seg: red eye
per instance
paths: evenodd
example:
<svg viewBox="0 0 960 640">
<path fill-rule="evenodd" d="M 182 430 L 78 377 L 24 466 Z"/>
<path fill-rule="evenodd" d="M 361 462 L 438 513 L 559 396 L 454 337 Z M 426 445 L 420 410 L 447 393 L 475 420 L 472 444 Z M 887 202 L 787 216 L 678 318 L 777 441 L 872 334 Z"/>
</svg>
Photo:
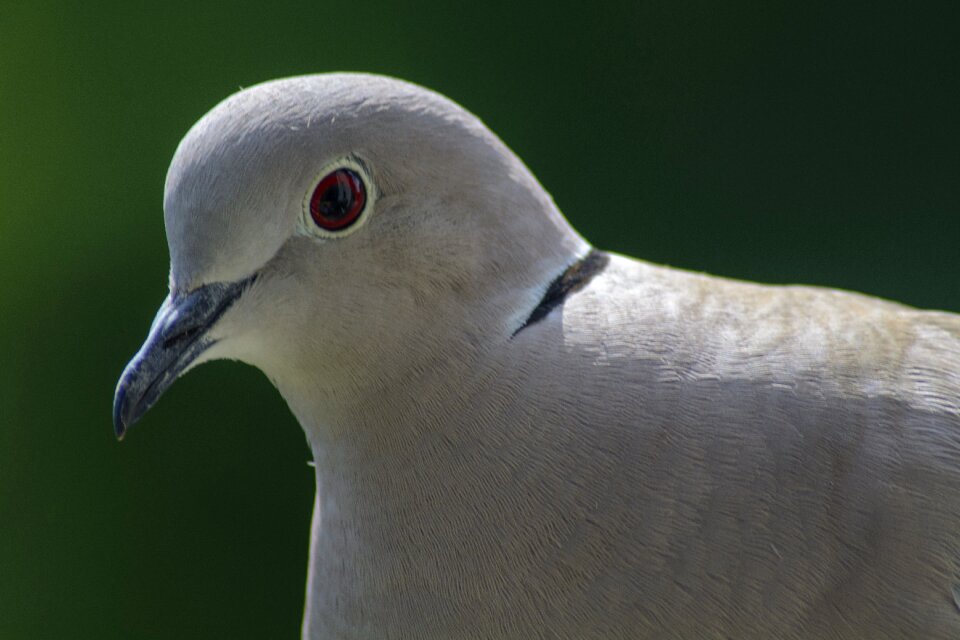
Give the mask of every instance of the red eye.
<svg viewBox="0 0 960 640">
<path fill-rule="evenodd" d="M 340 231 L 353 224 L 363 211 L 366 201 L 366 192 L 364 184 L 359 175 L 351 169 L 341 168 L 333 171 L 324 177 L 315 188 L 310 200 L 309 208 L 312 219 L 321 228 L 330 231 Z"/>
</svg>

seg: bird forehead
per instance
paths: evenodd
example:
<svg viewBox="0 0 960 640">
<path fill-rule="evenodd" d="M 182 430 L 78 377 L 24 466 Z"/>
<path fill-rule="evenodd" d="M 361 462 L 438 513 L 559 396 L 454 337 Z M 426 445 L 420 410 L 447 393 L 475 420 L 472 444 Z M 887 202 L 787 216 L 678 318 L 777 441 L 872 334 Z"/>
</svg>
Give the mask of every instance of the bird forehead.
<svg viewBox="0 0 960 640">
<path fill-rule="evenodd" d="M 253 189 L 258 191 L 287 183 L 304 171 L 309 174 L 339 155 L 361 152 L 382 165 L 393 165 L 394 170 L 412 165 L 448 167 L 451 153 L 463 159 L 494 143 L 494 137 L 477 118 L 441 95 L 409 83 L 384 77 L 360 74 L 323 74 L 271 81 L 236 93 L 216 106 L 193 126 L 178 146 L 168 173 L 164 199 L 176 209 L 182 202 L 192 206 L 206 198 L 224 203 Z M 467 150 L 463 143 L 474 145 Z"/>
<path fill-rule="evenodd" d="M 164 196 L 164 214 L 171 259 L 171 285 L 178 290 L 190 290 L 204 283 L 242 280 L 269 260 L 284 242 L 294 227 L 304 191 L 327 156 L 356 144 L 355 127 L 335 126 L 337 114 L 350 114 L 349 102 L 322 89 L 331 83 L 292 79 L 268 83 L 242 91 L 221 102 L 192 127 L 178 146 L 168 171 Z"/>
<path fill-rule="evenodd" d="M 211 126 L 198 126 L 181 143 L 168 172 L 164 197 L 164 215 L 171 260 L 171 278 L 175 288 L 189 290 L 204 283 L 241 280 L 269 259 L 282 243 L 297 214 L 290 204 L 292 191 L 304 180 L 305 164 L 295 159 L 299 154 L 296 145 L 286 144 L 282 150 L 278 140 L 265 132 L 228 130 L 210 131 Z"/>
<path fill-rule="evenodd" d="M 475 117 L 445 97 L 413 84 L 385 77 L 359 74 L 322 74 L 270 81 L 241 91 L 225 99 L 197 122 L 184 139 L 177 154 L 187 160 L 192 156 L 217 155 L 230 152 L 233 147 L 240 149 L 297 146 L 298 141 L 307 138 L 320 138 L 335 142 L 345 137 L 355 142 L 366 137 L 400 133 L 418 136 L 431 136 L 439 126 L 444 136 L 452 134 L 450 125 L 477 133 L 484 128 Z"/>
<path fill-rule="evenodd" d="M 171 258 L 171 279 L 174 287 L 187 290 L 206 283 L 244 279 L 268 261 L 292 233 L 306 192 L 318 178 L 317 172 L 337 157 L 358 153 L 374 164 L 375 173 L 399 187 L 420 175 L 458 175 L 452 167 L 469 156 L 501 153 L 491 133 L 473 116 L 443 96 L 409 83 L 378 76 L 358 74 L 328 74 L 276 80 L 246 89 L 224 100 L 196 123 L 180 143 L 168 171 L 164 199 L 164 213 Z M 474 153 L 465 153 L 466 144 L 473 144 Z"/>
</svg>

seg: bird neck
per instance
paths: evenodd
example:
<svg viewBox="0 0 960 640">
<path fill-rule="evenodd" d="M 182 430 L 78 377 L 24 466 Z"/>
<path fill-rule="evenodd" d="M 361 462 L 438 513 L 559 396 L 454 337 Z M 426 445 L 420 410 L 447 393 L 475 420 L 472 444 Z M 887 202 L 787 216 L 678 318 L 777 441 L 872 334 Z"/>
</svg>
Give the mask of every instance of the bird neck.
<svg viewBox="0 0 960 640">
<path fill-rule="evenodd" d="M 493 428 L 478 432 L 472 417 L 496 372 L 468 359 L 458 359 L 371 399 L 344 415 L 327 414 L 332 422 L 323 425 L 304 422 L 303 415 L 318 410 L 299 411 L 314 455 L 317 490 L 313 517 L 304 637 L 337 637 L 345 629 L 362 630 L 363 620 L 378 620 L 387 627 L 367 630 L 373 636 L 409 623 L 412 619 L 394 620 L 395 615 L 410 608 L 399 605 L 413 593 L 424 608 L 450 608 L 445 599 L 457 590 L 450 585 L 424 586 L 436 561 L 450 564 L 451 577 L 459 573 L 454 561 L 479 514 L 475 509 L 476 497 L 457 496 L 462 489 L 472 496 L 480 490 L 484 473 L 489 472 L 493 441 L 504 441 L 504 433 Z M 449 398 L 449 386 L 436 383 L 456 375 L 458 393 Z M 448 389 L 443 399 L 441 389 Z"/>
</svg>

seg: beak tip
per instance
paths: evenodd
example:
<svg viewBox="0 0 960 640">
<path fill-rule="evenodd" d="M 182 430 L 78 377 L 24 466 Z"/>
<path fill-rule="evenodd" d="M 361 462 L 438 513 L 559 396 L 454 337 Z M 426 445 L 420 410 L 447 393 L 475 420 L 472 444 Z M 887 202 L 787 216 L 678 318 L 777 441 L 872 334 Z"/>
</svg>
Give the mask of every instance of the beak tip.
<svg viewBox="0 0 960 640">
<path fill-rule="evenodd" d="M 126 386 L 122 380 L 116 391 L 113 406 L 113 423 L 115 436 L 120 441 L 122 441 L 128 429 L 129 416 L 124 414 L 129 413 L 126 398 Z"/>
<path fill-rule="evenodd" d="M 114 424 L 114 432 L 115 436 L 118 441 L 123 441 L 127 430 L 125 425 L 116 421 Z"/>
</svg>

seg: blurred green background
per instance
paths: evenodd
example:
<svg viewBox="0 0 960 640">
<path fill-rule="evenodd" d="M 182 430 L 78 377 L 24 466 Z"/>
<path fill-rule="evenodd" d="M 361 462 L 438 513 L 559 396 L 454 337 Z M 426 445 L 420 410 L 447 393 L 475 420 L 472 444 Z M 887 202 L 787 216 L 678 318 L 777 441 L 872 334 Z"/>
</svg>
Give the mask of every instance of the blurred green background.
<svg viewBox="0 0 960 640">
<path fill-rule="evenodd" d="M 0 638 L 293 638 L 299 632 L 313 486 L 304 438 L 278 394 L 258 371 L 232 362 L 206 365 L 179 382 L 122 445 L 114 441 L 110 421 L 111 394 L 122 367 L 137 348 L 165 291 L 167 259 L 160 204 L 166 166 L 181 136 L 208 108 L 240 87 L 279 76 L 331 70 L 366 70 L 396 75 L 438 89 L 478 114 L 528 163 L 576 227 L 598 246 L 692 269 L 769 282 L 806 282 L 856 289 L 922 306 L 960 311 L 960 129 L 958 15 L 952 4 L 666 1 L 605 3 L 362 3 L 280 2 L 216 5 L 202 2 L 88 3 L 0 0 L 0 346 Z"/>
</svg>

